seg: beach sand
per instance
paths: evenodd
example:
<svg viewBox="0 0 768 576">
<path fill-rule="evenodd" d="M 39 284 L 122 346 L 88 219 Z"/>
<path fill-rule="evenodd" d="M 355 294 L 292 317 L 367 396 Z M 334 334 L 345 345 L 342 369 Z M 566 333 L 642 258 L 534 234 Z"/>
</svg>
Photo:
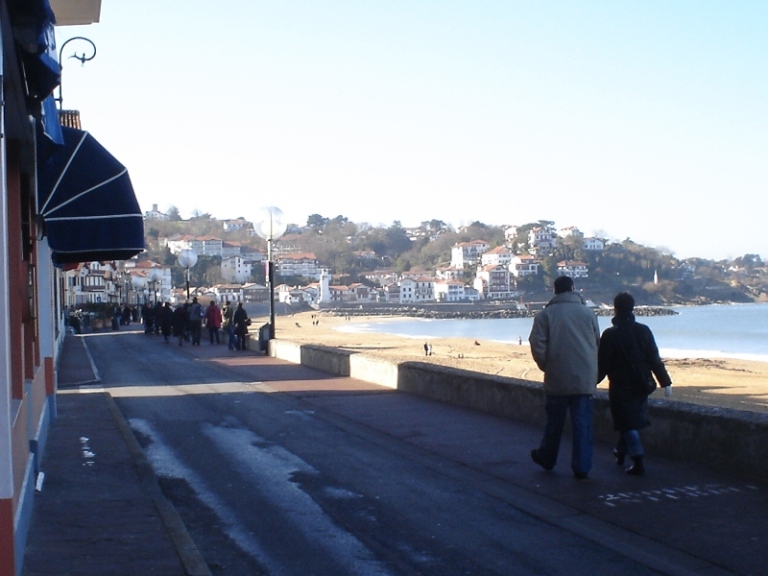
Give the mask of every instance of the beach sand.
<svg viewBox="0 0 768 576">
<path fill-rule="evenodd" d="M 385 317 L 338 317 L 316 312 L 306 312 L 288 316 L 278 316 L 276 320 L 276 338 L 301 343 L 334 347 L 389 359 L 396 362 L 415 361 L 431 363 L 478 372 L 542 382 L 542 374 L 531 358 L 526 334 L 522 335 L 522 344 L 506 344 L 490 341 L 478 341 L 462 338 L 434 338 L 427 341 L 432 344 L 432 355 L 426 357 L 423 340 L 378 333 L 345 332 L 337 329 L 381 320 Z M 664 359 L 673 382 L 673 396 L 668 400 L 768 413 L 768 363 L 730 359 Z M 254 326 L 267 322 L 268 318 L 255 317 Z M 607 390 L 607 380 L 598 386 L 598 390 Z M 657 391 L 653 396 L 664 399 L 663 393 Z"/>
</svg>

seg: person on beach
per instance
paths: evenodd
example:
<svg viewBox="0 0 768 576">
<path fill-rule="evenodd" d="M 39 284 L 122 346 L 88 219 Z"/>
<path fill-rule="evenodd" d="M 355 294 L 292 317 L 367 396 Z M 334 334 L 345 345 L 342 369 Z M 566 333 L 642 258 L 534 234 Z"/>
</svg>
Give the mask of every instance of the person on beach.
<svg viewBox="0 0 768 576">
<path fill-rule="evenodd" d="M 636 322 L 633 312 L 635 302 L 630 293 L 623 292 L 614 297 L 614 315 L 611 326 L 603 332 L 598 351 L 598 383 L 607 376 L 609 380 L 609 402 L 615 431 L 619 432 L 619 439 L 614 451 L 617 464 L 622 466 L 627 455 L 634 462 L 625 473 L 641 477 L 645 472 L 643 460 L 644 452 L 638 431 L 649 426 L 648 401 L 649 389 L 645 384 L 654 377 L 664 389 L 667 397 L 671 395 L 671 379 L 661 358 L 650 327 Z"/>
<path fill-rule="evenodd" d="M 546 470 L 552 470 L 556 463 L 567 411 L 570 412 L 572 428 L 572 448 L 571 467 L 576 479 L 586 479 L 592 466 L 593 439 L 592 428 L 593 403 L 592 396 L 597 384 L 597 353 L 600 335 L 596 314 L 588 308 L 580 295 L 573 291 L 574 283 L 570 277 L 560 276 L 554 282 L 554 296 L 540 313 L 535 316 L 529 340 L 534 361 L 544 373 L 545 410 L 546 420 L 544 434 L 538 449 L 531 450 L 531 459 Z"/>
</svg>

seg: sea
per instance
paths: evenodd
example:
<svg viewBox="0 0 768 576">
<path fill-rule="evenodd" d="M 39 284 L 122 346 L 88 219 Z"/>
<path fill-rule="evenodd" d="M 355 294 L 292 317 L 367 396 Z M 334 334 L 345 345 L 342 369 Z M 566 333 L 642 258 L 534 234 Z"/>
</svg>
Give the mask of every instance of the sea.
<svg viewBox="0 0 768 576">
<path fill-rule="evenodd" d="M 678 307 L 670 308 L 679 314 L 663 316 L 638 317 L 637 321 L 649 326 L 653 332 L 662 357 L 669 358 L 730 358 L 768 362 L 768 303 L 754 304 L 732 304 Z M 527 345 L 527 339 L 533 322 L 533 318 L 511 319 L 439 319 L 387 318 L 368 322 L 343 324 L 336 329 L 346 332 L 386 333 L 426 341 L 432 338 L 464 338 Z M 598 317 L 601 331 L 610 326 L 611 317 Z"/>
</svg>

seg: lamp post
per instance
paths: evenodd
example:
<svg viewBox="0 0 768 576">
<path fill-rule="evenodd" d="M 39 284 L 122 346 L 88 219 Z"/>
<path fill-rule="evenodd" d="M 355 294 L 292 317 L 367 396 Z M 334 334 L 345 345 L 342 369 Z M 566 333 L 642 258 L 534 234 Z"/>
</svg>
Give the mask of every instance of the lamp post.
<svg viewBox="0 0 768 576">
<path fill-rule="evenodd" d="M 274 291 L 274 264 L 272 256 L 273 241 L 281 236 L 285 233 L 287 225 L 284 219 L 283 212 L 278 208 L 272 206 L 259 209 L 253 222 L 253 226 L 256 233 L 267 241 L 267 279 L 269 291 L 270 307 L 269 339 L 275 339 L 275 314 Z"/>
<path fill-rule="evenodd" d="M 83 41 L 89 44 L 92 50 L 91 56 L 87 56 L 84 51 L 80 56 L 76 52 L 69 57 L 79 60 L 83 64 L 88 61 L 92 60 L 96 55 L 96 46 L 90 39 L 80 36 L 76 36 L 71 38 L 70 38 L 63 43 L 59 51 L 59 66 L 63 71 L 62 54 L 66 45 L 73 41 Z M 63 91 L 62 86 L 63 82 L 60 80 L 58 88 L 59 97 L 55 99 L 59 106 L 60 111 L 63 105 Z"/>
<path fill-rule="evenodd" d="M 158 297 L 157 286 L 157 282 L 161 280 L 163 275 L 161 270 L 155 268 L 151 270 L 149 278 L 152 283 L 152 289 L 154 297 L 155 303 L 159 301 Z"/>
<path fill-rule="evenodd" d="M 136 275 L 131 275 L 131 283 L 136 293 L 137 307 L 139 303 L 139 294 L 146 285 L 146 278 L 142 276 Z"/>
<path fill-rule="evenodd" d="M 186 291 L 187 301 L 190 297 L 190 283 L 189 270 L 198 262 L 198 256 L 192 249 L 183 249 L 178 256 L 178 262 L 180 266 L 186 270 Z"/>
</svg>

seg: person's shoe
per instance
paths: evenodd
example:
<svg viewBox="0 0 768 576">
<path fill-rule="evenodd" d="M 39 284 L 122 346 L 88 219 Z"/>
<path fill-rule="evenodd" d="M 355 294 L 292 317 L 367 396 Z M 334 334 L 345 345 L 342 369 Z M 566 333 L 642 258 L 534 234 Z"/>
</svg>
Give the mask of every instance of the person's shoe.
<svg viewBox="0 0 768 576">
<path fill-rule="evenodd" d="M 645 472 L 643 461 L 643 456 L 634 456 L 630 458 L 634 461 L 632 466 L 626 469 L 626 473 L 629 475 L 638 476 L 643 476 Z"/>
<path fill-rule="evenodd" d="M 619 451 L 616 447 L 612 450 L 616 460 L 616 464 L 620 466 L 624 465 L 625 459 L 625 452 Z"/>
<path fill-rule="evenodd" d="M 588 479 L 588 473 L 586 472 L 574 472 L 574 477 L 579 480 L 583 480 Z"/>
<path fill-rule="evenodd" d="M 549 465 L 544 462 L 541 458 L 537 449 L 533 449 L 531 452 L 531 457 L 534 462 L 546 470 L 549 471 L 553 469 L 554 465 Z"/>
</svg>

